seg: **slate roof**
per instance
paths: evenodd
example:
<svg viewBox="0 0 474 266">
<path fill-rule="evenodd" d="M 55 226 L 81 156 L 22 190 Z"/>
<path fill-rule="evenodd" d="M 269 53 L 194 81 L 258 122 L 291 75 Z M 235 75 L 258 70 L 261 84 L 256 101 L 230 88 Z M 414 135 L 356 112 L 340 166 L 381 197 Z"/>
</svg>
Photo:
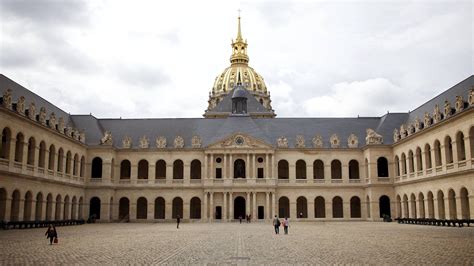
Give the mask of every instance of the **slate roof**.
<svg viewBox="0 0 474 266">
<path fill-rule="evenodd" d="M 250 94 L 248 90 L 243 90 L 241 97 L 247 97 L 247 113 L 262 114 L 274 115 L 273 110 L 269 110 L 263 106 L 260 102 L 258 102 L 256 98 Z M 232 97 L 235 89 L 232 89 L 213 109 L 206 111 L 206 115 L 209 115 L 219 113 L 232 113 Z"/>
</svg>

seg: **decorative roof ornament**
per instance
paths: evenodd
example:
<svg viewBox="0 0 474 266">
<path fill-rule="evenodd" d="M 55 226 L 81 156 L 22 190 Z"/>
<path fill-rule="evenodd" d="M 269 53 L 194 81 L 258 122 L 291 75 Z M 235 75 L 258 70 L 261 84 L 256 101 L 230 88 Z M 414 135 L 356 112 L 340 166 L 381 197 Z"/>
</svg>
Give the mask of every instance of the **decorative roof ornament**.
<svg viewBox="0 0 474 266">
<path fill-rule="evenodd" d="M 351 133 L 347 140 L 348 146 L 350 148 L 357 148 L 358 146 L 358 137 L 353 133 Z"/>
<path fill-rule="evenodd" d="M 103 145 L 112 145 L 113 143 L 113 139 L 112 135 L 110 131 L 105 131 L 104 135 L 100 141 L 100 144 Z M 76 139 L 77 132 L 74 129 L 73 136 Z"/>
<path fill-rule="evenodd" d="M 444 105 L 444 117 L 445 119 L 451 116 L 452 112 L 452 110 L 451 105 L 449 101 L 445 100 Z"/>
<path fill-rule="evenodd" d="M 79 136 L 79 140 L 81 143 L 85 143 L 86 136 L 84 131 L 82 131 L 84 130 L 80 131 Z"/>
<path fill-rule="evenodd" d="M 425 112 L 424 117 L 424 128 L 426 128 L 430 126 L 431 126 L 432 122 L 432 119 L 429 113 L 427 112 Z"/>
<path fill-rule="evenodd" d="M 126 149 L 131 148 L 132 146 L 132 140 L 130 136 L 124 136 L 124 138 L 122 140 L 122 147 Z"/>
<path fill-rule="evenodd" d="M 416 133 L 417 132 L 421 130 L 422 129 L 422 125 L 420 120 L 417 116 L 414 123 L 414 128 Z"/>
<path fill-rule="evenodd" d="M 184 146 L 184 139 L 180 136 L 176 136 L 174 140 L 174 148 L 183 148 Z"/>
<path fill-rule="evenodd" d="M 473 86 L 470 91 L 469 94 L 468 98 L 468 102 L 469 106 L 474 106 L 474 86 Z"/>
<path fill-rule="evenodd" d="M 2 103 L 3 107 L 4 107 L 11 110 L 12 108 L 12 93 L 11 89 L 6 89 L 3 94 Z"/>
<path fill-rule="evenodd" d="M 318 135 L 317 135 L 312 138 L 313 147 L 316 148 L 323 148 L 323 143 L 322 136 Z"/>
<path fill-rule="evenodd" d="M 288 148 L 288 141 L 286 137 L 282 136 L 277 139 L 277 147 L 280 148 Z"/>
<path fill-rule="evenodd" d="M 295 146 L 298 148 L 304 148 L 305 146 L 305 140 L 303 135 L 297 135 L 296 138 L 295 142 Z"/>
<path fill-rule="evenodd" d="M 231 45 L 232 47 L 232 54 L 230 60 L 231 64 L 248 64 L 249 60 L 249 58 L 247 54 L 247 42 L 242 38 L 241 29 L 240 15 L 239 13 L 238 20 L 238 27 L 237 36 L 235 40 L 233 40 Z"/>
<path fill-rule="evenodd" d="M 139 144 L 140 148 L 144 149 L 149 148 L 149 140 L 145 135 L 143 136 L 139 139 Z"/>
<path fill-rule="evenodd" d="M 56 129 L 56 117 L 54 112 L 53 111 L 50 115 L 48 123 L 50 128 L 52 129 Z"/>
<path fill-rule="evenodd" d="M 61 116 L 58 120 L 57 129 L 59 132 L 63 134 L 64 132 L 65 124 L 63 116 L 62 118 Z"/>
<path fill-rule="evenodd" d="M 16 109 L 16 110 L 19 114 L 24 116 L 25 114 L 25 98 L 24 96 L 20 96 L 17 102 Z"/>
<path fill-rule="evenodd" d="M 78 129 L 74 129 L 73 132 L 72 136 L 74 140 L 79 140 L 80 136 L 79 130 Z M 112 139 L 110 139 L 110 144 L 104 144 L 107 145 L 112 145 L 113 143 Z"/>
<path fill-rule="evenodd" d="M 433 124 L 435 124 L 439 122 L 442 118 L 441 113 L 439 107 L 439 106 L 437 103 L 434 108 L 433 115 Z"/>
<path fill-rule="evenodd" d="M 332 134 L 330 138 L 331 149 L 332 148 L 339 148 L 340 146 L 340 140 L 337 134 Z"/>
<path fill-rule="evenodd" d="M 196 135 L 192 137 L 192 148 L 201 148 L 202 144 L 202 141 L 200 137 Z"/>
<path fill-rule="evenodd" d="M 383 144 L 383 137 L 379 134 L 378 134 L 372 129 L 368 128 L 366 131 L 367 135 L 366 136 L 366 145 L 379 144 Z"/>
<path fill-rule="evenodd" d="M 456 113 L 460 112 L 464 110 L 464 101 L 462 96 L 456 96 L 456 98 L 455 109 Z"/>
<path fill-rule="evenodd" d="M 400 127 L 400 135 L 401 139 L 405 138 L 408 134 L 407 133 L 406 125 L 404 124 L 403 123 Z"/>
<path fill-rule="evenodd" d="M 409 125 L 408 123 L 407 134 L 409 136 L 415 132 L 415 129 L 413 124 L 411 122 Z"/>
<path fill-rule="evenodd" d="M 40 108 L 39 119 L 38 119 L 41 124 L 45 126 L 46 126 L 46 108 L 44 107 L 42 107 Z"/>
<path fill-rule="evenodd" d="M 36 106 L 34 102 L 31 102 L 28 109 L 28 117 L 32 120 L 36 120 Z"/>
<path fill-rule="evenodd" d="M 394 143 L 400 140 L 400 135 L 398 129 L 394 129 L 393 134 L 393 139 Z"/>
<path fill-rule="evenodd" d="M 157 148 L 162 149 L 166 148 L 167 144 L 166 138 L 163 136 L 158 136 L 155 141 L 156 145 Z"/>
<path fill-rule="evenodd" d="M 67 124 L 66 128 L 65 129 L 65 135 L 70 136 L 68 137 L 72 137 L 73 129 L 71 125 L 72 124 Z"/>
</svg>

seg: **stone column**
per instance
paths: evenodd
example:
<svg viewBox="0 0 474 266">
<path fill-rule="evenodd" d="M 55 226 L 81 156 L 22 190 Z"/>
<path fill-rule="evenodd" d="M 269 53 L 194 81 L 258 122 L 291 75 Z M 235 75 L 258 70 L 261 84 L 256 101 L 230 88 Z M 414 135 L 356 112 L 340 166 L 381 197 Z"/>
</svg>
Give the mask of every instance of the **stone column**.
<svg viewBox="0 0 474 266">
<path fill-rule="evenodd" d="M 233 178 L 233 161 L 232 154 L 230 154 L 229 157 L 229 173 L 228 178 Z M 233 215 L 233 214 L 234 213 L 230 214 Z"/>
<path fill-rule="evenodd" d="M 414 204 L 410 197 L 408 200 L 408 209 L 409 213 L 408 217 L 411 218 L 416 218 L 415 211 L 417 211 L 413 208 L 413 204 L 417 205 L 415 200 Z"/>
<path fill-rule="evenodd" d="M 166 200 L 165 203 L 165 219 L 173 220 L 171 219 L 173 219 L 172 214 L 172 200 Z M 136 216 L 136 212 L 135 210 L 135 214 Z M 136 204 L 135 205 L 136 207 Z"/>
<path fill-rule="evenodd" d="M 296 179 L 296 170 L 295 163 L 291 162 L 289 162 L 289 181 L 290 183 L 294 183 Z"/>
<path fill-rule="evenodd" d="M 34 150 L 35 155 L 34 162 L 33 160 L 34 172 L 36 173 L 39 166 L 40 154 L 40 150 L 39 146 L 35 146 L 35 152 Z"/>
<path fill-rule="evenodd" d="M 306 167 L 306 176 L 307 180 L 311 180 L 314 179 L 314 171 L 312 163 L 311 164 L 307 164 Z"/>
<path fill-rule="evenodd" d="M 330 182 L 331 178 L 332 180 L 331 171 L 331 162 L 327 162 L 329 163 L 324 163 L 324 176 L 325 182 Z"/>
<path fill-rule="evenodd" d="M 264 178 L 266 179 L 270 177 L 269 172 L 270 174 L 269 163 L 269 157 L 268 153 L 266 154 L 265 155 L 265 163 L 264 174 Z M 268 203 L 265 207 L 265 212 L 268 213 Z M 269 216 L 265 215 L 266 216 L 268 217 Z"/>
<path fill-rule="evenodd" d="M 210 171 L 209 178 L 214 179 L 215 175 L 214 159 L 214 154 L 210 154 Z M 212 196 L 212 191 L 211 194 Z"/>
<path fill-rule="evenodd" d="M 215 217 L 214 214 L 214 207 L 213 196 L 214 192 L 211 191 L 210 194 L 210 221 L 213 221 Z"/>
<path fill-rule="evenodd" d="M 469 207 L 470 215 L 470 219 L 474 219 L 474 195 L 469 195 Z"/>
<path fill-rule="evenodd" d="M 131 196 L 129 203 L 129 220 L 132 221 L 136 221 L 137 219 L 137 199 L 133 197 L 133 199 Z M 165 211 L 166 213 L 166 209 L 170 203 L 166 202 Z M 165 217 L 171 218 L 171 214 L 170 216 L 165 215 Z"/>
<path fill-rule="evenodd" d="M 100 220 L 103 221 L 110 221 L 110 207 L 111 201 L 110 203 L 110 198 L 107 198 L 106 201 L 102 202 L 101 203 Z M 62 214 L 64 211 L 65 210 L 62 210 Z M 64 206 L 64 203 L 61 205 Z"/>
<path fill-rule="evenodd" d="M 246 171 L 245 175 L 246 173 L 246 178 L 250 178 L 250 166 L 251 168 L 250 161 L 250 157 L 248 153 L 247 152 L 246 159 L 246 165 L 245 169 Z"/>
<path fill-rule="evenodd" d="M 435 218 L 430 216 L 429 203 L 428 198 L 425 198 L 423 201 L 425 216 L 425 218 Z"/>
<path fill-rule="evenodd" d="M 362 219 L 367 221 L 369 220 L 368 218 L 368 214 L 367 203 L 365 201 L 361 201 L 361 217 Z"/>
<path fill-rule="evenodd" d="M 314 209 L 314 200 L 310 200 L 306 203 L 308 204 L 307 209 L 307 214 L 308 219 L 313 219 L 315 218 Z"/>
<path fill-rule="evenodd" d="M 11 210 L 12 198 L 11 198 L 7 195 L 6 194 L 5 205 L 5 215 L 4 220 L 6 221 L 10 221 L 11 219 Z"/>
<path fill-rule="evenodd" d="M 278 215 L 277 212 L 277 208 L 276 199 L 275 192 L 272 192 L 272 217 L 275 217 L 273 216 Z"/>
<path fill-rule="evenodd" d="M 167 181 L 165 182 L 171 182 L 172 179 L 173 181 L 173 162 L 166 162 L 166 179 Z"/>
<path fill-rule="evenodd" d="M 445 152 L 446 152 L 444 144 L 441 144 L 440 147 L 441 153 L 440 151 L 441 155 L 441 163 L 443 170 L 446 170 L 447 160 Z"/>
<path fill-rule="evenodd" d="M 28 154 L 28 140 L 26 140 L 21 144 L 23 144 L 22 151 L 22 159 L 21 157 L 22 167 L 25 171 L 26 169 Z"/>
<path fill-rule="evenodd" d="M 190 169 L 191 171 L 190 163 L 188 162 L 184 163 L 183 164 L 183 182 L 187 184 L 189 184 L 190 180 Z M 183 215 L 184 217 L 184 214 Z"/>
<path fill-rule="evenodd" d="M 471 141 L 469 135 L 470 134 L 464 134 L 465 138 L 464 136 L 465 152 L 467 165 L 468 167 L 466 168 L 470 169 L 471 167 L 472 162 L 471 157 L 472 156 L 470 147 L 472 146 Z M 471 210 L 471 219 L 473 214 L 473 213 Z M 471 207 L 471 204 L 470 205 Z"/>
<path fill-rule="evenodd" d="M 326 218 L 333 219 L 334 219 L 332 211 L 332 201 L 330 200 L 325 200 L 326 210 L 325 209 L 326 213 Z"/>
<path fill-rule="evenodd" d="M 344 164 L 341 160 L 341 171 L 342 177 L 341 175 L 342 182 L 347 183 L 349 182 L 349 171 L 348 162 L 344 162 Z M 369 165 L 369 176 L 370 174 L 370 163 Z M 372 178 L 372 176 L 369 177 Z"/>
<path fill-rule="evenodd" d="M 457 219 L 463 219 L 462 214 L 462 207 L 461 198 L 460 196 L 456 196 L 455 198 L 456 206 L 456 213 Z"/>
<path fill-rule="evenodd" d="M 438 198 L 436 197 L 437 198 L 433 198 L 434 210 L 434 218 L 436 219 L 440 219 L 440 214 L 439 207 Z"/>
<path fill-rule="evenodd" d="M 225 153 L 223 156 L 223 161 L 222 176 L 223 179 L 227 179 L 228 178 L 227 171 L 227 156 Z"/>
<path fill-rule="evenodd" d="M 451 213 L 449 201 L 449 194 L 448 192 L 444 198 L 445 214 L 445 219 L 451 219 Z"/>
<path fill-rule="evenodd" d="M 257 198 L 257 192 L 253 192 L 253 196 L 252 198 L 253 200 L 252 209 L 253 207 L 252 212 L 252 218 L 255 220 L 257 220 L 257 205 L 256 207 L 257 201 L 256 202 Z"/>
<path fill-rule="evenodd" d="M 207 204 L 208 193 L 205 191 L 203 195 L 203 208 L 201 210 L 201 216 L 204 221 L 207 221 L 208 219 L 208 202 Z M 206 159 L 207 161 L 207 157 L 206 155 Z"/>
<path fill-rule="evenodd" d="M 11 135 L 9 146 L 9 156 L 8 154 L 9 163 L 10 167 L 12 167 L 14 162 L 15 162 L 15 153 L 16 149 L 15 148 L 16 140 L 17 139 L 12 136 Z M 13 134 L 12 132 L 11 134 Z"/>
<path fill-rule="evenodd" d="M 295 201 L 291 199 L 290 200 L 290 213 L 289 211 L 290 218 L 294 219 L 294 220 L 298 219 L 297 205 L 296 201 Z M 283 218 L 285 217 L 280 217 Z"/>
<path fill-rule="evenodd" d="M 233 208 L 234 201 L 233 196 L 233 192 L 230 192 L 229 195 L 229 219 L 231 222 L 234 218 L 234 206 Z"/>
<path fill-rule="evenodd" d="M 131 167 L 130 180 L 132 184 L 136 184 L 137 183 L 138 175 L 138 169 L 137 162 L 133 161 L 131 161 Z M 172 169 L 171 172 L 171 178 L 172 176 Z M 168 176 L 168 172 L 167 170 L 167 174 Z M 134 219 L 136 218 L 135 216 Z"/>
<path fill-rule="evenodd" d="M 267 219 L 271 219 L 272 216 L 271 215 L 269 195 L 269 192 L 266 192 L 265 195 L 266 195 L 266 199 L 264 212 L 265 216 Z"/>
<path fill-rule="evenodd" d="M 274 168 L 276 168 L 275 161 L 275 154 L 272 154 L 271 157 L 272 162 L 271 160 L 272 167 L 271 165 L 271 177 L 272 179 L 276 179 L 277 177 L 277 170 Z"/>
<path fill-rule="evenodd" d="M 36 198 L 33 198 L 31 202 L 31 208 L 30 208 L 31 210 L 29 220 L 34 221 L 36 217 Z M 71 213 L 70 210 L 69 213 Z M 70 205 L 71 207 L 71 204 Z M 25 217 L 24 218 L 25 220 Z"/>
<path fill-rule="evenodd" d="M 18 220 L 19 221 L 23 221 L 24 217 L 23 218 L 24 214 L 24 210 L 25 198 L 22 197 L 25 195 L 20 195 L 19 205 Z"/>
<path fill-rule="evenodd" d="M 190 219 L 190 200 L 183 200 L 183 219 L 188 220 Z"/>
<path fill-rule="evenodd" d="M 256 156 L 257 158 L 256 154 L 252 154 L 252 161 L 253 173 L 253 177 L 251 178 L 257 178 L 257 160 Z"/>
<path fill-rule="evenodd" d="M 223 221 L 227 221 L 228 218 L 227 213 L 227 192 L 223 192 L 223 206 L 222 211 L 223 209 L 222 219 Z M 226 157 L 225 154 L 224 157 Z M 225 168 L 225 165 L 224 166 Z"/>
<path fill-rule="evenodd" d="M 202 173 L 202 178 L 204 179 L 208 179 L 208 155 L 206 154 L 204 154 L 204 173 Z"/>
<path fill-rule="evenodd" d="M 343 200 L 343 219 L 346 220 L 350 220 L 351 218 L 351 212 L 350 205 L 350 201 L 344 201 L 344 198 Z M 371 207 L 372 208 L 373 203 L 370 205 Z"/>
<path fill-rule="evenodd" d="M 155 177 L 156 166 L 154 162 L 153 164 L 149 164 L 148 173 L 148 179 L 151 180 L 152 183 L 154 183 Z"/>
<path fill-rule="evenodd" d="M 246 211 L 245 215 L 251 214 L 250 213 L 250 203 L 251 205 L 250 196 L 250 192 L 246 192 Z"/>
<path fill-rule="evenodd" d="M 153 221 L 155 219 L 154 214 L 154 206 L 155 206 L 153 198 L 152 200 L 148 200 L 147 198 L 147 220 L 149 221 Z M 114 210 L 117 208 L 113 208 Z M 115 215 L 112 216 L 115 217 Z"/>
<path fill-rule="evenodd" d="M 452 156 L 453 162 L 455 166 L 456 169 L 457 167 L 457 162 L 459 162 L 457 148 L 457 144 L 456 139 L 455 137 L 452 141 Z"/>
</svg>

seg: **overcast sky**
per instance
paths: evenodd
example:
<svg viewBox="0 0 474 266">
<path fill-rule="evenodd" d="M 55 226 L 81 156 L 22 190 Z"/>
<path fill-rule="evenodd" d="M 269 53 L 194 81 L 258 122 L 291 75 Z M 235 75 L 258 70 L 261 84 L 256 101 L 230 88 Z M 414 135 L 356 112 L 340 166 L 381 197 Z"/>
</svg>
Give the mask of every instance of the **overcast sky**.
<svg viewBox="0 0 474 266">
<path fill-rule="evenodd" d="M 228 66 L 231 52 L 230 42 L 236 35 L 237 10 L 241 9 L 243 37 L 247 39 L 250 64 L 263 77 L 270 92 L 274 109 L 279 117 L 381 116 L 387 112 L 407 112 L 473 74 L 473 1 L 211 1 L 141 1 L 93 0 L 89 1 L 55 0 L 0 0 L 0 72 L 66 111 L 75 114 L 92 114 L 99 118 L 112 117 L 136 118 L 161 117 L 201 117 L 207 106 L 208 94 L 216 77 Z"/>
</svg>

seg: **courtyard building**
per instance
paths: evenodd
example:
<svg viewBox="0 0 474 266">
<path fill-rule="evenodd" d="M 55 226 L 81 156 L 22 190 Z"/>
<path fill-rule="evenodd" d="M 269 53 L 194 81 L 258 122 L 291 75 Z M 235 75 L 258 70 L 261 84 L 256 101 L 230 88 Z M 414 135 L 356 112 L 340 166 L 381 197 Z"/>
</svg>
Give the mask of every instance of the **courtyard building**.
<svg viewBox="0 0 474 266">
<path fill-rule="evenodd" d="M 277 118 L 277 110 L 273 110 L 270 92 L 262 76 L 249 66 L 248 43 L 243 37 L 239 17 L 237 36 L 231 45 L 230 66 L 216 77 L 202 118 L 122 119 L 103 119 L 88 115 L 75 115 L 59 108 L 5 76 L 0 74 L 1 105 L 0 110 L 0 221 L 55 220 L 96 217 L 99 222 L 141 221 L 146 222 L 170 221 L 179 215 L 185 221 L 230 221 L 249 215 L 255 220 L 270 221 L 273 216 L 288 217 L 293 220 L 324 221 L 328 220 L 381 221 L 381 216 L 448 219 L 474 219 L 474 76 L 469 77 L 407 113 L 388 113 L 382 116 L 343 118 Z"/>
</svg>

